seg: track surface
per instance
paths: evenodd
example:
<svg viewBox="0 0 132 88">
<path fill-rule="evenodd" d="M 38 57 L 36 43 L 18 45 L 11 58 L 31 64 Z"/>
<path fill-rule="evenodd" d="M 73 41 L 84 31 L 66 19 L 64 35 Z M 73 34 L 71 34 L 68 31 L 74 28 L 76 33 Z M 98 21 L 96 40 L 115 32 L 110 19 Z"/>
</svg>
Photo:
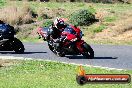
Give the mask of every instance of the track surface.
<svg viewBox="0 0 132 88">
<path fill-rule="evenodd" d="M 24 54 L 16 54 L 12 52 L 0 52 L 0 56 L 10 56 L 21 57 L 37 59 L 51 60 L 55 61 L 59 61 L 63 62 L 72 63 L 88 65 L 96 66 L 107 67 L 121 69 L 132 69 L 132 46 L 110 45 L 91 45 L 95 52 L 95 58 L 93 59 L 87 59 L 80 55 L 76 56 L 75 55 L 73 56 L 59 57 L 53 54 L 49 49 L 47 45 L 47 43 L 24 43 L 25 47 L 25 49 L 26 49 Z"/>
</svg>

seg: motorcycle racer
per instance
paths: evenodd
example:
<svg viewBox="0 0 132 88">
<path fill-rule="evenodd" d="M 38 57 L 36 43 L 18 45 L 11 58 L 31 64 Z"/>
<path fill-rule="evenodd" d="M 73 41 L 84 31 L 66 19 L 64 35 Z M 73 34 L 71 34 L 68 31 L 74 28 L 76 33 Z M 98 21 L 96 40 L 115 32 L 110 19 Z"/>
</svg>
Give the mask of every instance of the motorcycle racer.
<svg viewBox="0 0 132 88">
<path fill-rule="evenodd" d="M 78 27 L 71 25 L 64 23 L 65 22 L 62 19 L 61 21 L 57 20 L 57 21 L 55 20 L 53 24 L 51 25 L 53 26 L 43 28 L 42 30 L 38 30 L 37 34 L 38 33 L 43 38 L 47 41 L 49 49 L 55 54 L 58 56 L 61 56 L 62 57 L 66 55 L 79 55 L 77 54 L 81 55 L 80 54 L 86 57 L 87 58 L 94 58 L 94 52 L 90 45 L 85 42 L 82 38 L 83 35 L 81 30 Z M 56 26 L 57 22 L 62 22 L 63 25 L 63 23 L 65 24 L 62 26 L 58 26 L 57 24 Z M 59 27 L 60 29 L 60 30 L 58 29 Z"/>
<path fill-rule="evenodd" d="M 67 26 L 64 21 L 64 20 L 60 18 L 56 18 L 58 19 L 55 19 L 53 23 L 50 27 L 48 31 L 48 34 L 52 35 L 52 38 L 55 39 L 60 38 L 61 34 L 61 33 Z M 48 36 L 47 35 L 47 37 L 48 37 Z"/>
<path fill-rule="evenodd" d="M 48 40 L 51 38 L 49 37 L 52 36 L 53 39 L 56 44 L 55 46 L 54 44 L 56 52 L 59 53 L 58 51 L 60 51 L 62 44 L 61 46 L 61 42 L 65 42 L 62 40 L 64 40 L 66 36 L 64 34 L 63 36 L 64 29 L 66 32 L 65 28 L 69 26 L 69 28 L 71 27 L 71 29 L 72 30 L 68 29 L 69 31 L 74 31 L 74 36 L 75 34 L 78 40 L 82 38 L 82 30 L 81 32 L 80 28 L 77 27 L 72 25 L 66 24 L 64 20 L 62 19 L 64 18 L 59 18 L 55 19 L 53 23 L 50 27 L 48 31 L 48 34 L 46 35 L 51 35 L 50 36 L 48 36 L 47 36 L 47 40 Z"/>
<path fill-rule="evenodd" d="M 8 38 L 10 38 L 14 37 L 15 32 L 14 27 L 0 20 L 0 40 Z"/>
<path fill-rule="evenodd" d="M 61 35 L 64 30 L 67 26 L 71 26 L 72 28 L 73 30 L 74 28 L 75 34 L 76 35 L 78 39 L 82 38 L 82 30 L 81 32 L 80 28 L 77 27 L 72 25 L 66 24 L 64 20 L 62 19 L 64 18 L 58 18 L 56 19 L 55 19 L 53 23 L 50 27 L 50 28 L 48 32 L 48 34 L 52 35 L 52 37 L 53 39 L 58 41 L 59 39 L 61 41 L 63 37 L 62 35 Z"/>
</svg>

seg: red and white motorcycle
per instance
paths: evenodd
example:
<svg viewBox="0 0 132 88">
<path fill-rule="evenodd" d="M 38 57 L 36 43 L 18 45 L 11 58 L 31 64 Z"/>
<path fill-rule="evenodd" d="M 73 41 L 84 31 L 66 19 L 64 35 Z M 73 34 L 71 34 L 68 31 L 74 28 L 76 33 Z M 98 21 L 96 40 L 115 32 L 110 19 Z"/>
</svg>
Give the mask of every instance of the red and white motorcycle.
<svg viewBox="0 0 132 88">
<path fill-rule="evenodd" d="M 63 41 L 61 42 L 54 42 L 54 40 L 51 36 L 50 38 L 51 35 L 48 35 L 48 32 L 49 28 L 39 28 L 37 34 L 38 32 L 39 36 L 43 38 L 44 40 L 47 40 L 48 44 L 50 50 L 54 53 L 60 56 L 71 55 L 76 55 L 81 54 L 87 58 L 91 58 L 90 59 L 94 58 L 94 52 L 90 45 L 88 44 L 83 40 L 82 39 L 83 34 L 82 33 L 80 29 L 71 25 L 70 25 L 66 27 L 62 33 L 61 36 L 63 36 Z M 59 50 L 56 50 L 55 46 L 58 44 L 60 46 L 61 46 Z M 49 36 L 48 40 L 45 38 L 48 36 Z M 58 52 L 60 53 L 57 53 Z"/>
</svg>

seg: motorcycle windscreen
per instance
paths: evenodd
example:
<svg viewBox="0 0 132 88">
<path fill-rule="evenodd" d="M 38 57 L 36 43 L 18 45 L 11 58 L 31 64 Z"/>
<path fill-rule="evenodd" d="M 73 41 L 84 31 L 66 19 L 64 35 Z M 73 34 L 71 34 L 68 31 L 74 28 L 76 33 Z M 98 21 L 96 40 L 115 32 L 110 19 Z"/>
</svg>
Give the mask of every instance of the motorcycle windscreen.
<svg viewBox="0 0 132 88">
<path fill-rule="evenodd" d="M 13 28 L 13 31 L 12 28 L 10 25 L 6 24 L 0 24 L 0 40 L 3 39 L 8 39 L 14 37 L 15 32 Z"/>
<path fill-rule="evenodd" d="M 47 27 L 46 27 L 42 28 L 43 33 L 44 31 L 46 34 L 49 29 L 48 27 Z"/>
<path fill-rule="evenodd" d="M 0 24 L 0 32 L 4 32 L 8 31 L 8 26 L 5 24 Z"/>
<path fill-rule="evenodd" d="M 76 33 L 74 29 L 69 26 L 65 28 L 63 32 L 75 35 Z"/>
<path fill-rule="evenodd" d="M 42 28 L 43 37 L 46 37 L 47 35 L 47 31 L 48 33 L 49 29 L 48 27 L 43 27 L 45 28 Z"/>
</svg>

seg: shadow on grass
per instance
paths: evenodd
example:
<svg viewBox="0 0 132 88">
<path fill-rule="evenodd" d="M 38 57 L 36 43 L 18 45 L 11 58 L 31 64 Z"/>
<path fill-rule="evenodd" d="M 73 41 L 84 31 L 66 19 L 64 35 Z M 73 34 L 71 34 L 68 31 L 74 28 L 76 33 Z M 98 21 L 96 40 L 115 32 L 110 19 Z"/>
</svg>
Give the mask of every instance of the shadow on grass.
<svg viewBox="0 0 132 88">
<path fill-rule="evenodd" d="M 82 56 L 72 55 L 74 56 L 66 56 L 67 58 L 72 59 L 88 59 L 86 57 Z M 119 57 L 95 57 L 92 59 L 117 59 Z"/>
</svg>

